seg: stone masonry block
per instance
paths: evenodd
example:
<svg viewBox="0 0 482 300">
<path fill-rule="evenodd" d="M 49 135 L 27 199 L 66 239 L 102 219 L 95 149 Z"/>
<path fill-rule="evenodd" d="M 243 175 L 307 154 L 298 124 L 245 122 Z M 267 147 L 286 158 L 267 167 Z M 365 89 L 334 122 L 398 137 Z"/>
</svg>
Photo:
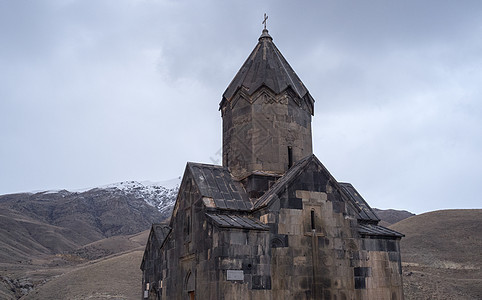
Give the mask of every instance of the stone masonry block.
<svg viewBox="0 0 482 300">
<path fill-rule="evenodd" d="M 294 257 L 293 262 L 294 265 L 305 264 L 307 263 L 307 257 L 305 256 L 296 256 L 298 257 Z"/>
<path fill-rule="evenodd" d="M 300 190 L 296 190 L 295 194 L 297 198 L 309 200 L 307 199 L 310 199 L 310 191 Z"/>
</svg>

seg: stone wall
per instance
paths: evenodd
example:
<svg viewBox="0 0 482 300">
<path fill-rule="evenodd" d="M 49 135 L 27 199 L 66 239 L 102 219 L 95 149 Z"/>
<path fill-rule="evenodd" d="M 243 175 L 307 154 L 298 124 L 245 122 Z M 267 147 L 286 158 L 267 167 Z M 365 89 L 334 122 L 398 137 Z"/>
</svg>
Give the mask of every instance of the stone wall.
<svg viewBox="0 0 482 300">
<path fill-rule="evenodd" d="M 356 210 L 341 194 L 335 180 L 321 167 L 313 164 L 277 195 L 277 200 L 272 202 L 270 206 L 258 213 L 261 221 L 271 226 L 273 235 L 277 242 L 271 253 L 273 299 L 403 299 L 402 295 L 399 239 L 361 238 L 357 231 Z"/>
<path fill-rule="evenodd" d="M 293 163 L 313 153 L 312 152 L 311 121 L 311 115 L 309 107 L 305 100 L 297 98 L 289 89 L 276 96 L 269 88 L 263 87 L 253 94 L 249 95 L 241 90 L 235 95 L 233 100 L 222 107 L 223 125 L 223 165 L 228 167 L 235 178 L 243 178 L 255 171 L 261 171 L 278 174 L 283 174 L 288 170 L 290 162 Z"/>
<path fill-rule="evenodd" d="M 209 299 L 259 299 L 270 299 L 271 291 L 271 272 L 269 250 L 269 233 L 264 231 L 245 230 L 237 229 L 219 230 L 219 243 L 216 248 L 214 257 L 219 275 L 219 284 L 220 288 L 217 297 Z M 198 299 L 208 299 L 202 297 Z"/>
</svg>

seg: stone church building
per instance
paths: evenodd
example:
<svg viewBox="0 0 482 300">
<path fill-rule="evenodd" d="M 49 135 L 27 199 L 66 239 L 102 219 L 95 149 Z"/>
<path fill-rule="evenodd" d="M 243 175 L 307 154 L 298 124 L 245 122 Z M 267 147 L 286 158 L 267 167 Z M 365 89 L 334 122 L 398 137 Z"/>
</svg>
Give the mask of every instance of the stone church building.
<svg viewBox="0 0 482 300">
<path fill-rule="evenodd" d="M 329 299 L 333 300 L 354 299 L 403 299 L 400 251 L 401 234 L 379 225 L 379 218 L 351 184 L 338 182 L 312 152 L 311 118 L 314 112 L 314 99 L 275 45 L 265 28 L 256 46 L 223 94 L 220 109 L 223 121 L 223 166 L 188 162 L 169 224 L 153 224 L 142 261 L 142 299 Z"/>
</svg>

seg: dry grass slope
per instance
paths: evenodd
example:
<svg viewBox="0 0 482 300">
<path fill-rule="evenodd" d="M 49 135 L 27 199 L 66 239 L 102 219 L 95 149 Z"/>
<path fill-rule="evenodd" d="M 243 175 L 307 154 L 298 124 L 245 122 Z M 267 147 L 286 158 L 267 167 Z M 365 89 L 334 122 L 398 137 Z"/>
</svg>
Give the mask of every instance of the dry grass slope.
<svg viewBox="0 0 482 300">
<path fill-rule="evenodd" d="M 414 216 L 415 214 L 412 213 L 404 210 L 398 210 L 388 209 L 384 210 L 380 209 L 374 208 L 373 209 L 377 215 L 381 220 L 380 225 L 385 226 L 389 226 L 398 222 L 404 219 Z"/>
<path fill-rule="evenodd" d="M 144 248 L 148 238 L 149 230 L 129 236 L 118 236 L 105 239 L 87 245 L 82 248 L 87 256 L 91 256 L 108 253 L 113 253 L 112 255 L 80 265 L 73 269 L 66 269 L 66 273 L 53 279 L 35 289 L 35 290 L 22 299 L 133 299 L 139 299 L 142 275 L 139 268 L 142 258 Z"/>
<path fill-rule="evenodd" d="M 139 268 L 143 253 L 143 250 L 135 250 L 124 254 L 93 262 L 66 273 L 48 282 L 31 293 L 22 299 L 90 299 L 94 300 L 107 299 L 138 299 L 140 294 L 142 273 Z"/>
<path fill-rule="evenodd" d="M 89 260 L 94 260 L 111 255 L 129 251 L 140 250 L 144 250 L 147 239 L 149 234 L 149 229 L 140 233 L 128 236 L 116 236 L 94 242 L 81 247 L 73 251 L 72 254 L 81 258 Z"/>
<path fill-rule="evenodd" d="M 470 210 L 445 210 L 430 212 L 405 219 L 389 227 L 407 235 L 402 240 L 401 245 L 404 277 L 405 293 L 407 299 L 482 299 L 482 209 L 474 209 Z"/>
<path fill-rule="evenodd" d="M 60 250 L 74 249 L 79 246 L 74 239 L 69 239 L 69 230 L 64 228 L 47 224 L 19 214 L 4 208 L 0 214 L 0 262 L 19 262 L 30 261 L 32 258 L 45 253 L 54 253 Z"/>
<path fill-rule="evenodd" d="M 27 264 L 0 264 L 2 277 L 0 281 L 0 299 L 17 299 L 22 296 L 21 289 L 24 283 L 30 284 L 35 289 L 22 299 L 127 299 L 138 298 L 141 275 L 139 268 L 144 248 L 149 234 L 149 229 L 137 234 L 126 236 L 117 236 L 104 239 L 84 246 L 70 253 L 54 255 L 33 259 Z M 15 281 L 15 291 L 11 291 L 13 279 Z"/>
</svg>

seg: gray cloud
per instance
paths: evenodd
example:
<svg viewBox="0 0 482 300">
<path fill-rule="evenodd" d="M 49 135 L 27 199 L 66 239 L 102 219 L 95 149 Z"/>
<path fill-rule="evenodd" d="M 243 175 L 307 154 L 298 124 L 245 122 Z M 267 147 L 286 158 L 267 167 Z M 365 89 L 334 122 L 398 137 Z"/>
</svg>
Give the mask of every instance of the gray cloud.
<svg viewBox="0 0 482 300">
<path fill-rule="evenodd" d="M 275 42 L 316 99 L 313 126 L 315 152 L 337 179 L 352 182 L 372 205 L 381 208 L 401 208 L 419 212 L 441 208 L 480 207 L 476 186 L 482 172 L 480 155 L 482 119 L 480 82 L 482 78 L 482 12 L 480 2 L 448 3 L 436 1 L 371 2 L 317 1 L 299 2 L 287 1 L 247 2 L 205 1 L 125 1 L 11 1 L 0 4 L 0 193 L 56 188 L 79 188 L 126 180 L 161 180 L 181 175 L 187 160 L 211 163 L 221 145 L 221 119 L 217 108 L 223 92 L 256 43 L 262 28 L 261 24 L 263 12 L 269 13 L 268 27 Z"/>
</svg>

